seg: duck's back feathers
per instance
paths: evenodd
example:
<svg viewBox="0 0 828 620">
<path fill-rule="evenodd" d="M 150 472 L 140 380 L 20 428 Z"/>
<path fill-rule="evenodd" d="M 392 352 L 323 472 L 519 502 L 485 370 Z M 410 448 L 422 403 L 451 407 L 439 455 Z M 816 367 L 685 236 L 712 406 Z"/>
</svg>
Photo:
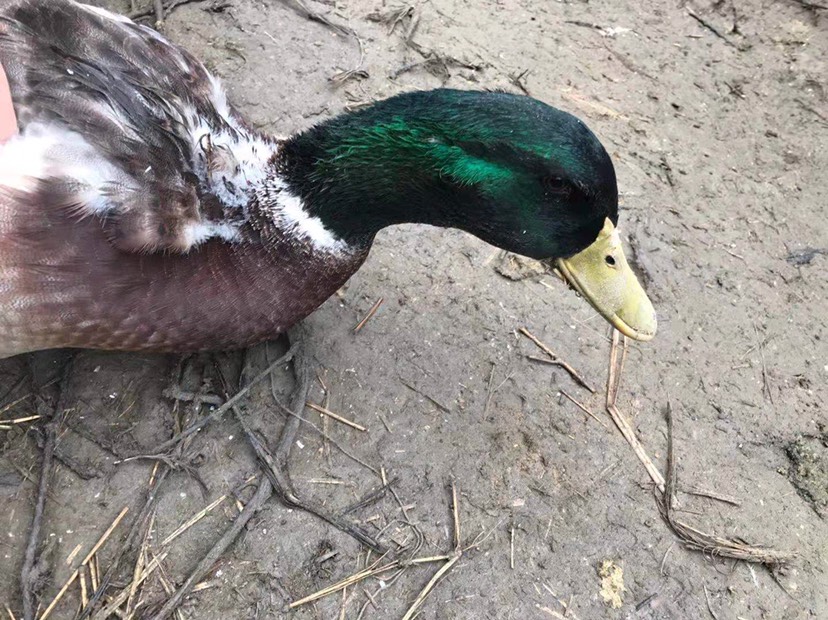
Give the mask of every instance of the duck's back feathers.
<svg viewBox="0 0 828 620">
<path fill-rule="evenodd" d="M 262 179 L 276 145 L 248 127 L 229 105 L 222 86 L 192 55 L 162 38 L 153 30 L 106 11 L 67 0 L 18 0 L 0 12 L 0 60 L 7 72 L 21 133 L 0 151 L 0 186 L 24 192 L 49 194 L 52 207 L 69 209 L 78 216 L 99 217 L 109 238 L 121 251 L 185 251 L 213 236 L 233 240 L 244 217 L 250 185 Z"/>
</svg>

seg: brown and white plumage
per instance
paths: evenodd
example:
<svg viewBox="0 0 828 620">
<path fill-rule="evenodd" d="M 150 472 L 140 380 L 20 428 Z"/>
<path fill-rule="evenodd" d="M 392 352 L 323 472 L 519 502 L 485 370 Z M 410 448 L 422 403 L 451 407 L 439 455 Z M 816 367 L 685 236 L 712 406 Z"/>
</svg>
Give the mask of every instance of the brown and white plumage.
<svg viewBox="0 0 828 620">
<path fill-rule="evenodd" d="M 67 0 L 12 0 L 0 6 L 0 54 L 19 121 L 19 133 L 0 146 L 0 357 L 37 349 L 68 346 L 128 350 L 187 350 L 243 346 L 276 335 L 311 312 L 360 267 L 379 229 L 405 221 L 460 228 L 506 250 L 537 258 L 565 260 L 565 274 L 608 320 L 632 337 L 649 338 L 656 332 L 653 308 L 623 258 L 613 227 L 618 218 L 617 184 L 612 159 L 581 120 L 532 98 L 504 93 L 442 89 L 405 93 L 329 120 L 282 141 L 251 129 L 231 107 L 222 88 L 197 60 L 153 31 L 114 14 Z"/>
<path fill-rule="evenodd" d="M 68 0 L 14 0 L 0 8 L 0 61 L 7 72 L 20 132 L 0 148 L 0 357 L 36 349 L 62 346 L 154 350 L 238 347 L 277 334 L 313 310 L 352 274 L 365 258 L 365 251 L 351 251 L 303 213 L 299 201 L 286 190 L 274 167 L 279 143 L 250 128 L 229 105 L 223 88 L 198 60 L 151 29 L 111 13 Z"/>
</svg>

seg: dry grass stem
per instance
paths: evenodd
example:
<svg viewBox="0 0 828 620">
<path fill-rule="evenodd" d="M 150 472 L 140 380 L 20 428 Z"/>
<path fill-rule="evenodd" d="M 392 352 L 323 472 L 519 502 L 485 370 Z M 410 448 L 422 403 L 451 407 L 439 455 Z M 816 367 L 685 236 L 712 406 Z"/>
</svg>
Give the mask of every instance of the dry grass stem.
<svg viewBox="0 0 828 620">
<path fill-rule="evenodd" d="M 17 405 L 31 396 L 32 395 L 28 394 L 17 399 L 0 408 L 0 415 L 13 408 Z M 2 422 L 8 422 L 7 420 Z M 47 386 L 43 386 L 44 388 Z"/>
<path fill-rule="evenodd" d="M 713 609 L 708 590 L 707 591 L 706 585 L 703 585 L 703 589 L 705 596 L 707 608 L 710 614 L 715 620 L 719 620 L 718 616 Z"/>
<path fill-rule="evenodd" d="M 5 605 L 5 608 L 9 617 L 9 620 L 16 620 L 16 618 L 12 611 L 8 605 Z"/>
<path fill-rule="evenodd" d="M 203 518 L 222 503 L 228 496 L 227 494 L 221 496 L 194 515 L 165 538 L 160 544 L 161 547 L 166 546 Z"/>
<path fill-rule="evenodd" d="M 318 412 L 350 427 L 363 432 L 367 432 L 367 428 L 357 423 L 347 419 L 331 411 L 326 408 L 311 402 L 307 402 L 306 405 L 310 408 Z"/>
<path fill-rule="evenodd" d="M 79 569 L 79 573 L 81 592 L 81 604 L 83 610 L 89 605 L 88 592 L 86 583 L 85 572 L 86 572 L 84 568 Z"/>
<path fill-rule="evenodd" d="M 68 589 L 80 575 L 81 577 L 82 600 L 85 597 L 84 592 L 86 588 L 85 578 L 81 573 L 83 567 L 87 565 L 95 554 L 107 540 L 128 511 L 128 507 L 124 507 L 109 527 L 98 540 L 82 562 L 79 568 L 75 569 L 68 579 L 61 588 L 55 597 L 40 616 L 40 620 L 44 620 L 53 610 Z M 93 572 L 94 568 L 94 564 L 89 564 L 90 574 L 93 590 L 97 590 L 97 575 Z M 78 551 L 73 551 L 73 557 Z"/>
<path fill-rule="evenodd" d="M 314 593 L 290 603 L 288 607 L 292 609 L 320 599 L 330 594 L 337 592 L 368 578 L 377 575 L 399 568 L 401 564 L 401 560 L 395 560 L 382 566 L 376 566 L 383 558 L 379 558 L 372 566 L 368 568 L 353 574 L 340 581 Z"/>
<path fill-rule="evenodd" d="M 65 583 L 51 602 L 44 611 L 38 620 L 45 620 L 50 614 L 56 606 L 70 586 L 72 585 L 79 575 L 79 569 L 76 569 Z"/>
<path fill-rule="evenodd" d="M 118 525 L 127 513 L 130 507 L 125 506 L 117 516 L 113 522 L 96 543 L 81 563 L 82 566 L 86 566 L 95 554 L 107 540 Z"/>
<path fill-rule="evenodd" d="M 709 491 L 701 489 L 682 489 L 685 493 L 701 497 L 704 497 L 718 501 L 736 506 L 741 506 L 741 501 L 732 497 L 719 494 Z"/>
<path fill-rule="evenodd" d="M 569 394 L 563 390 L 559 390 L 561 394 L 569 400 L 574 404 L 586 414 L 604 427 L 605 429 L 609 430 L 609 426 L 605 423 L 584 405 L 577 400 Z"/>
<path fill-rule="evenodd" d="M 381 296 L 374 304 L 365 316 L 353 329 L 354 333 L 358 333 L 365 325 L 376 313 L 382 304 L 384 300 Z"/>
<path fill-rule="evenodd" d="M 510 528 L 510 567 L 513 571 L 515 567 L 514 555 L 515 545 L 515 529 L 513 524 Z"/>
<path fill-rule="evenodd" d="M 385 555 L 379 557 L 368 567 L 318 591 L 292 602 L 288 606 L 290 610 L 320 599 L 331 594 L 342 591 L 368 578 L 392 571 L 404 569 L 408 566 L 436 562 L 444 562 L 443 566 L 439 569 L 419 595 L 405 617 L 410 620 L 416 610 L 437 582 L 459 559 L 462 554 L 460 539 L 461 534 L 459 518 L 459 510 L 456 489 L 452 483 L 452 496 L 454 524 L 453 528 L 454 550 L 452 554 L 408 559 L 394 560 L 379 566 Z M 348 597 L 343 594 L 342 610 Z"/>
<path fill-rule="evenodd" d="M 619 359 L 618 352 L 619 334 L 618 330 L 613 330 L 613 335 L 610 356 L 606 396 L 606 408 L 618 428 L 646 469 L 650 477 L 660 490 L 663 491 L 665 482 L 663 477 L 647 454 L 637 437 L 631 425 L 624 414 L 617 408 L 616 403 L 618 388 L 621 377 L 621 372 L 626 354 L 626 346 L 624 350 L 625 354 Z"/>
<path fill-rule="evenodd" d="M 463 550 L 460 537 L 461 533 L 459 515 L 459 507 L 455 482 L 452 481 L 451 489 L 452 497 L 452 511 L 454 523 L 454 550 L 452 554 L 448 556 L 448 560 L 439 568 L 419 593 L 412 604 L 407 611 L 401 620 L 411 620 L 419 613 L 418 611 L 425 600 L 437 584 L 452 568 L 460 559 L 463 554 Z"/>
<path fill-rule="evenodd" d="M 548 607 L 542 606 L 536 604 L 537 609 L 554 618 L 561 620 L 567 620 L 566 616 Z"/>
<path fill-rule="evenodd" d="M 597 392 L 573 367 L 563 360 L 546 345 L 522 326 L 518 331 L 530 340 L 552 359 L 539 358 L 528 356 L 532 360 L 559 366 L 569 373 L 574 380 L 592 393 Z"/>
<path fill-rule="evenodd" d="M 42 417 L 41 415 L 31 415 L 28 416 L 6 420 L 0 420 L 4 424 L 18 424 L 30 421 L 36 420 Z"/>
<path fill-rule="evenodd" d="M 67 566 L 71 566 L 75 558 L 82 548 L 82 544 L 78 543 L 67 557 L 65 561 Z"/>
<path fill-rule="evenodd" d="M 668 427 L 667 478 L 664 491 L 658 498 L 658 506 L 660 513 L 671 529 L 686 547 L 712 556 L 763 564 L 771 567 L 783 565 L 790 561 L 792 555 L 770 548 L 750 545 L 739 540 L 722 538 L 702 531 L 675 518 L 673 506 L 675 499 L 676 464 L 674 455 L 672 410 L 669 402 L 665 412 L 667 419 Z"/>
<path fill-rule="evenodd" d="M 93 620 L 105 620 L 114 615 L 118 615 L 119 608 L 126 602 L 132 589 L 135 588 L 145 581 L 156 569 L 159 565 L 166 557 L 168 553 L 164 552 L 150 562 L 142 572 L 137 579 L 137 583 L 133 582 L 130 587 L 124 588 L 121 592 L 111 599 L 108 605 L 107 605 L 93 616 Z"/>
<path fill-rule="evenodd" d="M 91 562 L 88 566 L 90 575 L 90 582 L 93 592 L 97 592 L 99 587 L 97 571 L 95 562 Z"/>
</svg>

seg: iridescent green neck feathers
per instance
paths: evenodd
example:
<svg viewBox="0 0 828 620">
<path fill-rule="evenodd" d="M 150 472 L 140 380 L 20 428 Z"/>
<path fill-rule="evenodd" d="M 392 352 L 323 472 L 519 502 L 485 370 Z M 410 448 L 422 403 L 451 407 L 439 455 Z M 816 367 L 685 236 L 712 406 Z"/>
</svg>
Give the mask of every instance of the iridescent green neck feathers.
<svg viewBox="0 0 828 620">
<path fill-rule="evenodd" d="M 350 243 L 369 244 L 378 230 L 388 225 L 410 222 L 460 228 L 506 250 L 538 258 L 566 257 L 584 248 L 595 239 L 606 217 L 617 220 L 617 191 L 613 165 L 599 141 L 579 119 L 528 97 L 496 92 L 438 90 L 405 94 L 378 103 L 365 109 L 330 120 L 288 140 L 280 151 L 279 172 L 293 193 L 301 198 L 304 208 L 334 234 Z"/>
</svg>

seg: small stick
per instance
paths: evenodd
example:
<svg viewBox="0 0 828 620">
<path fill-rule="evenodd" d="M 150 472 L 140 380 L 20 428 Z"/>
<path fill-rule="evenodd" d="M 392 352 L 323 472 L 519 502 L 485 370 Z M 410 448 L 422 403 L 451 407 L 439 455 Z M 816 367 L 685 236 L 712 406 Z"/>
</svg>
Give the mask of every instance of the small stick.
<svg viewBox="0 0 828 620">
<path fill-rule="evenodd" d="M 483 413 L 484 417 L 486 416 L 493 394 L 492 384 L 496 365 L 493 361 L 492 363 L 489 376 L 487 384 L 487 392 L 484 407 Z"/>
<path fill-rule="evenodd" d="M 87 565 L 94 555 L 106 541 L 123 518 L 127 513 L 130 507 L 125 506 L 120 512 L 113 522 L 96 543 L 80 565 L 84 566 Z"/>
<path fill-rule="evenodd" d="M 126 602 L 129 596 L 130 588 L 124 588 L 118 595 L 111 599 L 108 605 L 94 615 L 94 620 L 103 620 L 108 618 L 117 612 L 118 608 Z M 138 586 L 149 577 L 166 557 L 167 553 L 165 552 L 154 558 L 147 566 L 138 579 Z"/>
<path fill-rule="evenodd" d="M 153 5 L 155 17 L 155 26 L 156 28 L 160 27 L 163 23 L 164 19 L 164 8 L 161 0 L 154 0 Z"/>
<path fill-rule="evenodd" d="M 534 343 L 543 351 L 549 355 L 551 359 L 547 360 L 543 358 L 535 358 L 530 356 L 530 359 L 559 366 L 568 372 L 575 381 L 594 394 L 596 391 L 571 365 L 564 361 L 547 346 L 526 329 L 522 327 L 518 331 L 528 338 Z"/>
<path fill-rule="evenodd" d="M 8 605 L 5 605 L 5 608 L 9 617 L 9 620 L 16 620 L 16 618 L 12 611 Z"/>
<path fill-rule="evenodd" d="M 585 413 L 596 421 L 609 431 L 609 428 L 604 422 L 593 413 L 585 406 L 573 397 L 563 390 L 561 388 L 560 393 L 578 407 Z"/>
<path fill-rule="evenodd" d="M 399 479 L 398 477 L 394 477 L 389 481 L 385 481 L 381 486 L 342 510 L 340 514 L 344 516 L 374 503 L 380 500 L 391 487 L 392 485 L 396 484 Z M 381 470 L 384 474 L 384 469 Z"/>
<path fill-rule="evenodd" d="M 708 498 L 736 506 L 741 506 L 741 502 L 734 498 L 727 496 L 700 489 L 684 489 L 684 492 L 689 494 Z"/>
<path fill-rule="evenodd" d="M 452 557 L 447 555 L 417 558 L 406 560 L 395 560 L 382 566 L 377 566 L 384 556 L 380 557 L 369 567 L 349 576 L 338 582 L 300 599 L 290 603 L 288 607 L 292 609 L 320 599 L 326 596 L 337 592 L 341 590 L 344 591 L 349 587 L 365 579 L 400 568 L 405 564 L 420 564 L 436 562 L 444 562 Z"/>
<path fill-rule="evenodd" d="M 455 552 L 461 552 L 461 535 L 459 515 L 459 506 L 458 502 L 455 482 L 452 481 L 451 489 L 452 493 L 452 501 L 454 524 L 454 544 Z"/>
<path fill-rule="evenodd" d="M 306 406 L 341 423 L 363 432 L 367 431 L 367 428 L 359 424 L 345 418 L 315 403 L 307 402 Z"/>
<path fill-rule="evenodd" d="M 67 566 L 71 566 L 75 557 L 82 549 L 82 546 L 79 542 L 72 551 L 67 557 L 65 561 Z"/>
<path fill-rule="evenodd" d="M 451 409 L 434 398 L 424 392 L 420 389 L 409 383 L 403 380 L 400 380 L 404 385 L 416 393 L 419 394 L 431 402 L 436 406 L 442 410 L 447 413 L 451 413 Z"/>
<path fill-rule="evenodd" d="M 4 424 L 17 424 L 34 420 L 38 419 L 42 417 L 41 415 L 31 415 L 27 416 L 8 420 L 0 420 Z"/>
<path fill-rule="evenodd" d="M 210 512 L 222 503 L 229 496 L 226 494 L 221 496 L 203 509 L 194 515 L 175 530 L 160 543 L 160 546 L 166 546 L 191 527 L 203 518 Z"/>
<path fill-rule="evenodd" d="M 612 419 L 647 471 L 650 477 L 663 493 L 665 486 L 664 479 L 642 446 L 629 422 L 616 406 L 617 391 L 620 380 L 620 373 L 618 361 L 618 350 L 619 334 L 618 330 L 614 330 L 610 352 L 610 361 L 607 386 L 606 408 Z M 623 364 L 624 356 L 622 356 L 621 363 Z"/>
<path fill-rule="evenodd" d="M 673 440 L 673 420 L 671 406 L 669 400 L 665 412 L 667 423 L 667 458 L 665 491 L 657 498 L 657 504 L 662 517 L 673 532 L 688 549 L 695 550 L 713 556 L 764 564 L 771 567 L 785 564 L 791 559 L 791 555 L 771 548 L 752 546 L 737 539 L 728 539 L 706 533 L 675 518 L 673 506 L 675 494 L 676 468 Z"/>
<path fill-rule="evenodd" d="M 96 564 L 94 562 L 90 562 L 88 566 L 90 574 L 90 581 L 93 591 L 97 591 L 99 587 L 98 577 L 97 572 Z"/>
<path fill-rule="evenodd" d="M 0 408 L 0 415 L 11 409 L 21 402 L 29 398 L 32 394 L 28 394 L 23 396 Z M 42 386 L 45 388 L 46 386 Z M 8 391 L 6 395 L 8 395 Z"/>
<path fill-rule="evenodd" d="M 383 557 L 380 557 L 368 568 L 351 575 L 340 581 L 314 593 L 292 602 L 288 606 L 289 610 L 319 599 L 355 584 L 367 578 L 398 568 L 400 564 L 400 560 L 395 560 L 383 566 L 377 566 Z"/>
<path fill-rule="evenodd" d="M 181 441 L 200 430 L 214 420 L 220 417 L 240 401 L 255 385 L 271 375 L 271 374 L 277 367 L 290 361 L 297 352 L 297 347 L 294 345 L 282 356 L 269 365 L 266 369 L 254 377 L 232 397 L 228 399 L 225 403 L 169 440 L 160 444 L 157 448 L 157 453 L 162 453 L 177 445 Z"/>
<path fill-rule="evenodd" d="M 76 569 L 51 602 L 44 611 L 39 620 L 45 620 L 49 615 L 78 576 L 80 570 Z"/>
<path fill-rule="evenodd" d="M 452 567 L 459 561 L 463 554 L 463 550 L 460 539 L 459 508 L 457 498 L 456 485 L 452 480 L 452 496 L 455 540 L 454 541 L 454 552 L 450 555 L 448 560 L 437 571 L 422 589 L 401 620 L 412 620 L 418 613 L 418 609 L 422 604 L 435 586 Z"/>
<path fill-rule="evenodd" d="M 434 575 L 418 595 L 414 602 L 403 617 L 402 620 L 412 620 L 418 607 L 423 603 L 425 599 L 437 583 L 457 562 L 461 556 L 459 553 L 451 557 Z"/>
<path fill-rule="evenodd" d="M 718 616 L 713 609 L 709 594 L 705 584 L 703 585 L 703 589 L 705 596 L 706 601 L 708 610 L 711 615 L 715 620 L 719 620 Z"/>
<path fill-rule="evenodd" d="M 85 570 L 83 569 L 79 569 L 79 573 L 81 590 L 81 598 L 82 608 L 86 608 L 89 602 L 88 598 L 87 583 L 86 585 Z"/>
<path fill-rule="evenodd" d="M 357 334 L 374 315 L 378 310 L 382 304 L 384 300 L 381 296 L 374 304 L 362 320 L 354 327 L 353 332 Z"/>
<path fill-rule="evenodd" d="M 513 571 L 515 567 L 514 557 L 515 541 L 515 529 L 513 523 L 510 527 L 510 567 Z"/>
<path fill-rule="evenodd" d="M 23 620 L 34 620 L 36 613 L 34 605 L 36 583 L 37 579 L 36 555 L 45 504 L 51 473 L 56 441 L 56 421 L 49 421 L 45 427 L 46 438 L 44 443 L 38 491 L 32 523 L 25 552 L 23 566 L 21 573 L 21 586 L 23 597 Z"/>
<path fill-rule="evenodd" d="M 152 511 L 149 522 L 146 528 L 141 546 L 138 551 L 135 566 L 133 572 L 133 580 L 129 590 L 129 594 L 126 603 L 126 613 L 129 618 L 134 614 L 137 607 L 135 597 L 141 582 L 140 577 L 143 573 L 146 566 L 147 554 L 147 550 L 151 533 L 153 529 L 156 512 Z"/>
<path fill-rule="evenodd" d="M 264 477 L 252 499 L 248 502 L 244 509 L 207 554 L 201 560 L 184 583 L 153 618 L 153 620 L 165 620 L 179 605 L 192 588 L 211 567 L 232 543 L 251 518 L 262 508 L 273 492 L 273 486 L 268 478 Z"/>
</svg>

